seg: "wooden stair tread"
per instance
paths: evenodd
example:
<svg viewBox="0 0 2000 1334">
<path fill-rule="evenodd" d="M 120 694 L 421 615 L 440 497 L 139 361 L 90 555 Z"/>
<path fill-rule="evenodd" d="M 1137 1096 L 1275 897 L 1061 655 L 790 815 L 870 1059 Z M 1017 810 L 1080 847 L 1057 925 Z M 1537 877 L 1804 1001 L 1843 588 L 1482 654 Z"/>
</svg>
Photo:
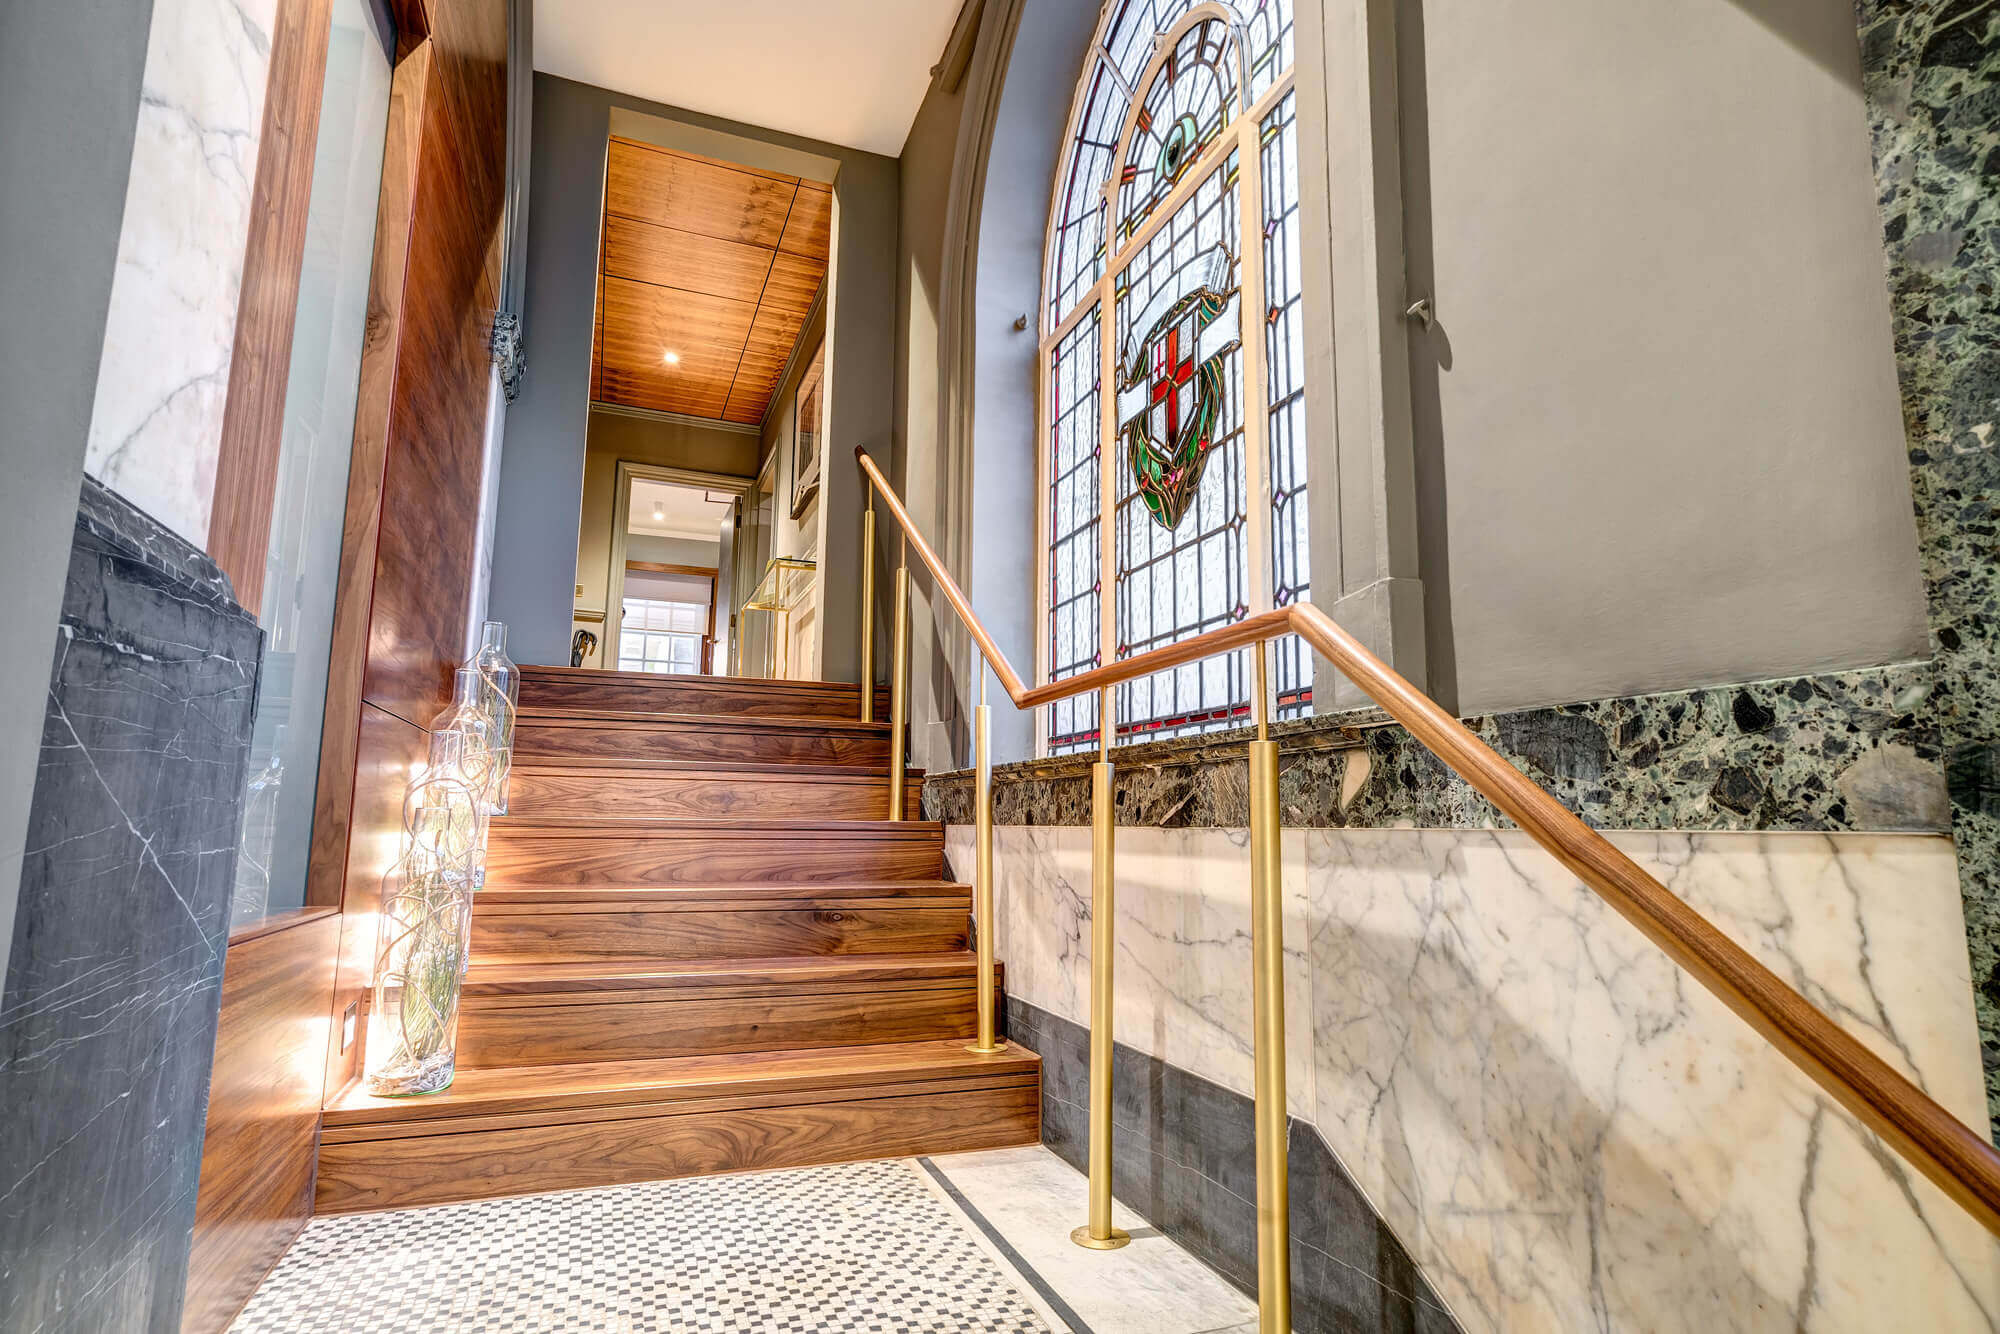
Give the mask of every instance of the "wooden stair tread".
<svg viewBox="0 0 2000 1334">
<path fill-rule="evenodd" d="M 1002 1055 L 971 1054 L 961 1038 L 879 1045 L 688 1056 L 642 1060 L 460 1070 L 449 1089 L 419 1098 L 381 1098 L 368 1095 L 359 1082 L 326 1108 L 323 1125 L 337 1127 L 445 1119 L 510 1112 L 614 1106 L 652 1101 L 809 1090 L 835 1091 L 885 1083 L 1031 1073 L 1040 1065 L 1035 1053 L 1010 1042 Z"/>
<path fill-rule="evenodd" d="M 645 816 L 608 816 L 582 820 L 571 817 L 498 816 L 492 830 L 509 834 L 552 834 L 571 835 L 604 831 L 624 835 L 653 833 L 663 836 L 755 835 L 794 834 L 815 836 L 926 837 L 941 835 L 944 825 L 940 821 L 868 819 L 817 821 L 728 818 L 692 818 Z"/>
<path fill-rule="evenodd" d="M 859 683 L 802 679 L 749 677 L 707 674 L 665 674 L 553 665 L 523 665 L 519 669 L 524 679 L 537 678 L 552 682 L 592 682 L 596 681 L 644 684 L 714 686 L 735 689 L 758 689 L 781 693 L 789 692 L 852 693 L 858 695 Z M 878 694 L 884 688 L 877 685 Z"/>
<path fill-rule="evenodd" d="M 882 881 L 720 884 L 711 886 L 488 886 L 475 896 L 474 909 L 499 905 L 586 906 L 606 910 L 690 904 L 733 904 L 747 907 L 831 904 L 886 899 L 909 900 L 970 900 L 971 884 L 943 880 L 915 881 Z"/>
<path fill-rule="evenodd" d="M 467 997 L 637 990 L 652 992 L 750 986 L 802 986 L 831 982 L 915 982 L 968 979 L 976 969 L 976 955 L 968 950 L 917 955 L 816 955 L 635 964 L 610 962 L 556 963 L 472 963 L 467 971 L 463 992 Z"/>
<path fill-rule="evenodd" d="M 513 772 L 573 773 L 617 777 L 638 775 L 674 777 L 730 776 L 772 781 L 815 782 L 843 778 L 865 778 L 887 783 L 887 773 L 885 765 L 820 764 L 803 771 L 798 764 L 775 761 L 721 759 L 674 760 L 627 757 L 580 756 L 576 757 L 534 756 L 520 758 L 512 767 Z M 906 768 L 906 779 L 919 783 L 926 774 L 923 769 Z"/>
<path fill-rule="evenodd" d="M 517 712 L 517 726 L 543 726 L 625 724 L 663 726 L 695 726 L 707 729 L 728 730 L 839 732 L 887 736 L 888 722 L 796 715 L 741 715 L 687 712 L 617 710 L 587 707 L 543 706 L 522 705 Z"/>
</svg>

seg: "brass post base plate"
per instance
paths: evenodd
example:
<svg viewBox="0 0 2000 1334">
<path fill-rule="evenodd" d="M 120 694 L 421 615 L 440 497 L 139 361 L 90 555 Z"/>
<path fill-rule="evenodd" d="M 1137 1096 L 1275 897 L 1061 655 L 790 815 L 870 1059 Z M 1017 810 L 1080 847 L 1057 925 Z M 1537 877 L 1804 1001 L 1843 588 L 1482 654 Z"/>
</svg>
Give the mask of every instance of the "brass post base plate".
<svg viewBox="0 0 2000 1334">
<path fill-rule="evenodd" d="M 1072 1242 L 1083 1247 L 1096 1250 L 1112 1250 L 1124 1247 L 1131 1241 L 1130 1234 L 1120 1229 L 1113 1228 L 1107 1238 L 1097 1239 L 1091 1235 L 1088 1225 L 1074 1228 L 1069 1236 Z"/>
<path fill-rule="evenodd" d="M 1003 1054 L 1008 1050 L 1004 1043 L 988 1047 L 979 1045 L 976 1043 L 968 1045 L 965 1049 L 969 1053 L 986 1055 Z"/>
</svg>

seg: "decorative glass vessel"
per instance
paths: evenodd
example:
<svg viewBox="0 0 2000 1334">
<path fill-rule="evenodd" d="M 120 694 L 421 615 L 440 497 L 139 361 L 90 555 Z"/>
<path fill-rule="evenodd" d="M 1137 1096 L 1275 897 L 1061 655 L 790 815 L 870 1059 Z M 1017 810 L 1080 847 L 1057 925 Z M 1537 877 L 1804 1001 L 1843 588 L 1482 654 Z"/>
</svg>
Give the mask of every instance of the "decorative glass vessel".
<svg viewBox="0 0 2000 1334">
<path fill-rule="evenodd" d="M 488 777 L 487 798 L 491 814 L 507 814 L 511 757 L 520 688 L 520 671 L 505 652 L 506 626 L 502 621 L 483 621 L 481 645 L 471 664 L 479 674 L 482 690 L 481 701 L 490 722 L 494 763 Z"/>
<path fill-rule="evenodd" d="M 492 720 L 484 704 L 484 688 L 479 670 L 469 666 L 455 670 L 453 702 L 432 721 L 429 763 L 434 766 L 440 762 L 440 746 L 444 737 L 454 734 L 461 739 L 462 767 L 467 778 L 476 785 L 487 816 L 492 814 L 491 779 L 500 754 Z M 482 821 L 473 888 L 484 888 L 486 827 Z"/>
<path fill-rule="evenodd" d="M 465 767 L 465 736 L 448 730 L 433 737 L 430 763 L 411 783 L 404 802 L 404 852 L 384 879 L 367 1047 L 368 1088 L 375 1095 L 394 1096 L 432 1092 L 448 1087 L 455 1075 L 455 1046 L 461 990 L 468 958 L 472 899 L 476 870 L 482 861 L 486 815 L 483 797 L 484 774 L 471 775 Z"/>
</svg>

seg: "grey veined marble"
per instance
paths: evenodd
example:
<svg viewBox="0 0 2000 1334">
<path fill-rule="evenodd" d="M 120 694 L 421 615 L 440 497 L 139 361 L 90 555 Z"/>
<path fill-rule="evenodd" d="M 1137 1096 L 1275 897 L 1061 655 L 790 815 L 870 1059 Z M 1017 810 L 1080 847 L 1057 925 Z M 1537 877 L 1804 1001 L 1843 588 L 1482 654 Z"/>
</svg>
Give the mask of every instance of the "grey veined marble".
<svg viewBox="0 0 2000 1334">
<path fill-rule="evenodd" d="M 2000 301 L 2000 56 L 2000 8 L 1979 0 L 1857 0 L 1864 82 L 1880 201 L 1913 495 L 1937 674 L 1931 712 L 1945 754 L 1991 1106 L 2000 1111 L 2000 800 L 2000 458 Z"/>
<path fill-rule="evenodd" d="M 262 636 L 210 560 L 86 477 L 54 652 L 37 780 L 31 807 L 12 951 L 0 1007 L 0 1329 L 50 1332 L 177 1329 L 194 1211 L 244 779 Z"/>
<path fill-rule="evenodd" d="M 1611 829 L 1942 831 L 1950 820 L 1937 735 L 1925 711 L 1932 678 L 1929 664 L 1917 664 L 1588 702 L 1466 719 L 1477 734 L 1592 824 Z M 1285 824 L 1306 827 L 1493 828 L 1509 822 L 1403 729 L 1367 712 L 1283 723 L 1271 729 L 1280 744 L 1280 794 Z M 1118 823 L 1129 826 L 1226 827 L 1247 825 L 1246 730 L 1115 750 Z M 1002 824 L 1076 825 L 1089 823 L 1089 756 L 1006 766 L 995 772 L 995 820 Z M 964 772 L 933 776 L 925 785 L 925 814 L 952 823 L 971 823 L 971 780 Z"/>
</svg>

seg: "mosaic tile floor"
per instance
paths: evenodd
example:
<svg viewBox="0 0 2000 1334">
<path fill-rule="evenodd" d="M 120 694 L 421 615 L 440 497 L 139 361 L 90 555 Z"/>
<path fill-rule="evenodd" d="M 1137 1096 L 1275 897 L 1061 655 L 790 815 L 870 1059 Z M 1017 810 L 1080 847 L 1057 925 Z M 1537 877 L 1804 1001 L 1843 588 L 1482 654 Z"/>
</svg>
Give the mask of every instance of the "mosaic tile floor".
<svg viewBox="0 0 2000 1334">
<path fill-rule="evenodd" d="M 325 1217 L 311 1223 L 233 1326 L 234 1334 L 524 1334 L 548 1331 L 853 1334 L 965 1331 L 1046 1334 L 1198 1334 L 1256 1328 L 1250 1302 L 1136 1217 L 1119 1214 L 1136 1241 L 1122 1252 L 1086 1252 L 1070 1246 L 1061 1221 L 1082 1208 L 1084 1179 L 1043 1148 L 681 1180 L 394 1212 Z"/>
<path fill-rule="evenodd" d="M 784 1172 L 689 1179 L 413 1210 L 328 1217 L 313 1221 L 233 1326 L 235 1334 L 351 1334 L 355 1331 L 475 1331 L 509 1334 L 557 1330 L 751 1332 L 991 1331 L 995 1334 L 1042 1334 L 1051 1329 L 1022 1291 L 1020 1280 L 982 1247 L 965 1222 L 912 1161 L 881 1161 Z"/>
</svg>

